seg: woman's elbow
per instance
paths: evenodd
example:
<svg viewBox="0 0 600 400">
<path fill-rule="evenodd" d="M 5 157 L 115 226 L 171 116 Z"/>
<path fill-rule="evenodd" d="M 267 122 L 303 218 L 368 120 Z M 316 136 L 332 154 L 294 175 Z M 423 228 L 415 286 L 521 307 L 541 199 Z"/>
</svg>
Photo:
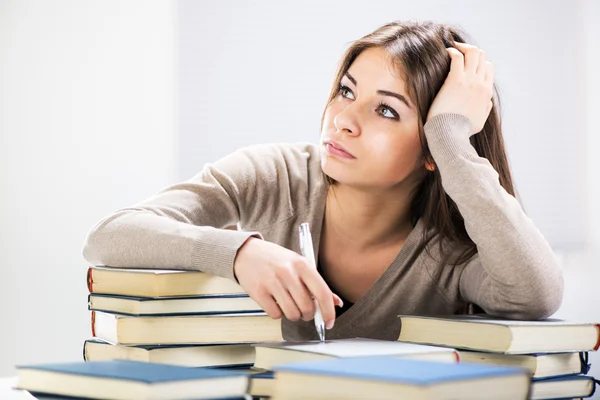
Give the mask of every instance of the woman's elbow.
<svg viewBox="0 0 600 400">
<path fill-rule="evenodd" d="M 542 320 L 547 318 L 554 314 L 560 307 L 563 299 L 564 283 L 562 272 L 551 276 L 547 275 L 531 278 L 524 280 L 518 285 L 511 285 L 495 291 L 495 295 L 491 297 L 496 299 L 493 303 L 489 304 L 487 309 L 483 307 L 485 312 L 491 315 L 503 318 L 518 320 Z"/>
<path fill-rule="evenodd" d="M 526 294 L 523 298 L 518 311 L 514 315 L 515 319 L 528 320 L 543 320 L 553 315 L 560 307 L 563 301 L 564 285 L 564 280 L 561 273 L 551 280 L 543 280 L 529 287 Z"/>
<path fill-rule="evenodd" d="M 564 289 L 564 283 L 561 275 L 560 282 L 556 284 L 551 292 L 546 292 L 544 296 L 539 299 L 537 307 L 534 310 L 536 319 L 544 319 L 549 317 L 558 311 L 561 305 L 562 305 Z"/>
<path fill-rule="evenodd" d="M 119 217 L 119 213 L 115 213 L 101 220 L 95 225 L 90 230 L 85 237 L 82 250 L 82 254 L 85 261 L 92 265 L 110 265 L 110 258 L 111 258 L 115 248 L 115 241 L 118 230 L 114 226 L 114 221 Z"/>
<path fill-rule="evenodd" d="M 84 260 L 88 263 L 92 265 L 103 265 L 101 254 L 102 254 L 101 248 L 101 244 L 102 240 L 98 237 L 102 234 L 97 232 L 97 228 L 93 228 L 86 236 L 83 244 L 82 253 Z"/>
</svg>

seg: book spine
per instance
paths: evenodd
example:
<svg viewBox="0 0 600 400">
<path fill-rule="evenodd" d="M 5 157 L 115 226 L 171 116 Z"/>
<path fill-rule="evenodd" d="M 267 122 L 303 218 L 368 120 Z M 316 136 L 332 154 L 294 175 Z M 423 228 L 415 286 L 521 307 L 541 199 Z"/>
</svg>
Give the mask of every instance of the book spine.
<svg viewBox="0 0 600 400">
<path fill-rule="evenodd" d="M 87 361 L 86 352 L 86 348 L 88 343 L 87 339 L 85 342 L 84 340 L 83 349 L 83 360 L 86 361 Z"/>
<path fill-rule="evenodd" d="M 587 374 L 591 368 L 591 364 L 589 362 L 589 357 L 588 352 L 580 352 L 579 355 L 581 366 L 581 373 L 583 374 Z"/>
<path fill-rule="evenodd" d="M 96 336 L 95 331 L 95 311 L 91 311 L 91 329 L 92 337 L 94 337 Z"/>
<path fill-rule="evenodd" d="M 600 324 L 595 324 L 596 328 L 598 333 L 597 340 L 596 344 L 594 348 L 594 351 L 597 351 L 600 347 Z"/>
<path fill-rule="evenodd" d="M 87 273 L 87 284 L 88 290 L 91 294 L 93 291 L 93 284 L 92 269 L 93 268 L 89 267 Z"/>
</svg>

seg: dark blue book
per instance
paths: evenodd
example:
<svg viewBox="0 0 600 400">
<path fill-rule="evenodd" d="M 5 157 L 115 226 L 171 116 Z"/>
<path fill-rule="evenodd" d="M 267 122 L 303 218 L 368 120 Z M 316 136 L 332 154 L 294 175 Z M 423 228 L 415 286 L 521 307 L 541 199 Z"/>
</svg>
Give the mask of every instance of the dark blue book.
<svg viewBox="0 0 600 400">
<path fill-rule="evenodd" d="M 441 399 L 515 399 L 527 399 L 530 385 L 530 377 L 528 371 L 521 368 L 484 365 L 434 362 L 388 357 L 358 357 L 279 365 L 272 367 L 276 375 L 274 391 L 274 397 L 291 398 L 342 398 L 350 400 L 373 398 Z"/>
<path fill-rule="evenodd" d="M 119 360 L 108 361 L 49 364 L 19 366 L 17 388 L 40 394 L 56 395 L 87 398 L 120 400 L 133 399 L 173 400 L 178 399 L 205 399 L 243 397 L 247 392 L 249 384 L 248 373 L 205 368 L 190 368 L 161 364 Z"/>
<path fill-rule="evenodd" d="M 218 294 L 193 296 L 163 297 L 156 298 L 127 296 L 111 294 L 97 294 L 93 293 L 88 296 L 88 309 L 92 311 L 100 311 L 123 315 L 138 316 L 196 315 L 220 314 L 251 313 L 263 312 L 260 306 L 246 294 Z"/>
<path fill-rule="evenodd" d="M 584 375 L 573 375 L 558 377 L 533 379 L 532 386 L 532 399 L 541 400 L 550 400 L 580 398 L 590 397 L 594 394 L 597 382 L 593 377 Z"/>
</svg>

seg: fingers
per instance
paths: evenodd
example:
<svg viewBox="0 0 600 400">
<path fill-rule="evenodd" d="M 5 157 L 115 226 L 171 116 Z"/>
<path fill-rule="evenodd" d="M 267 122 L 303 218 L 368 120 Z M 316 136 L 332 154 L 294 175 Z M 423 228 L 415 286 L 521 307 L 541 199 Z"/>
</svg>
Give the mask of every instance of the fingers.
<svg viewBox="0 0 600 400">
<path fill-rule="evenodd" d="M 283 313 L 281 309 L 275 300 L 270 294 L 266 293 L 262 293 L 254 299 L 259 305 L 270 317 L 274 319 L 278 319 L 282 317 Z"/>
<path fill-rule="evenodd" d="M 450 70 L 450 74 L 460 74 L 464 73 L 464 55 L 460 51 L 455 48 L 446 48 L 448 53 L 451 58 Z"/>
<path fill-rule="evenodd" d="M 277 282 L 270 288 L 272 294 L 281 310 L 288 320 L 293 321 L 297 321 L 302 317 L 302 313 L 297 306 L 294 300 L 288 291 L 281 283 Z"/>
<path fill-rule="evenodd" d="M 455 46 L 460 52 L 464 54 L 464 72 L 471 74 L 477 74 L 480 64 L 482 69 L 485 64 L 485 52 L 477 47 L 469 44 L 459 42 L 455 42 Z M 483 77 L 484 72 L 483 70 L 480 72 Z"/>
<path fill-rule="evenodd" d="M 308 290 L 302 281 L 298 278 L 287 284 L 287 289 L 291 295 L 297 307 L 300 311 L 301 317 L 304 321 L 311 321 L 314 317 L 315 309 L 315 305 L 313 300 Z"/>
<path fill-rule="evenodd" d="M 456 47 L 464 58 L 464 72 L 479 76 L 488 87 L 492 87 L 494 82 L 494 67 L 491 62 L 487 61 L 485 52 L 475 46 L 459 42 L 455 42 Z M 452 48 L 447 48 L 452 58 L 451 70 L 452 72 L 452 64 L 459 63 L 460 59 L 456 53 L 456 50 L 451 51 Z"/>
<path fill-rule="evenodd" d="M 317 300 L 324 320 L 328 329 L 332 327 L 335 319 L 334 299 L 334 295 L 318 272 L 313 268 L 307 265 L 306 267 L 299 268 L 300 277 L 309 291 Z"/>
<path fill-rule="evenodd" d="M 334 293 L 333 294 L 334 302 L 335 306 L 342 307 L 344 306 L 344 304 L 342 300 L 339 296 Z"/>
<path fill-rule="evenodd" d="M 476 74 L 477 75 L 483 80 L 485 79 L 485 75 L 487 66 L 486 53 L 482 50 L 480 50 L 478 60 Z"/>
<path fill-rule="evenodd" d="M 489 85 L 493 85 L 494 81 L 494 77 L 495 73 L 493 64 L 490 62 L 486 62 L 486 65 L 484 79 L 485 83 Z"/>
<path fill-rule="evenodd" d="M 307 321 L 314 319 L 315 309 L 315 303 L 311 294 L 311 293 L 299 276 L 290 276 L 283 284 L 284 288 L 286 288 L 295 303 L 296 307 L 300 310 L 302 320 Z M 343 307 L 343 300 L 337 295 L 332 292 L 332 297 L 334 306 Z"/>
</svg>

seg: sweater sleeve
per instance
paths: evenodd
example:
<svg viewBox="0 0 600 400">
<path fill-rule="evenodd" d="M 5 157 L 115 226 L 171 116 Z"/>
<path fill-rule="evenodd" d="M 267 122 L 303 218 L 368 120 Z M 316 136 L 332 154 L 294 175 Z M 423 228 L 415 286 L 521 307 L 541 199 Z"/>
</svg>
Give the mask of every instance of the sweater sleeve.
<svg viewBox="0 0 600 400">
<path fill-rule="evenodd" d="M 495 316 L 518 319 L 543 319 L 553 314 L 561 305 L 563 293 L 563 280 L 562 271 L 550 246 L 533 222 L 524 212 L 518 201 L 500 185 L 498 174 L 486 158 L 480 157 L 470 143 L 471 122 L 466 117 L 456 114 L 443 114 L 430 119 L 425 126 L 425 133 L 429 148 L 441 175 L 443 188 L 457 205 L 465 222 L 466 231 L 477 247 L 477 254 L 462 269 L 459 280 L 460 295 L 465 301 L 478 305 L 487 313 Z"/>
<path fill-rule="evenodd" d="M 213 164 L 206 165 L 203 170 L 191 179 L 171 186 L 131 207 L 117 210 L 96 224 L 87 235 L 83 250 L 83 256 L 90 264 L 127 268 L 145 268 L 198 270 L 234 280 L 233 265 L 238 250 L 249 237 L 253 236 L 263 239 L 259 232 L 246 232 L 224 228 L 245 221 L 253 221 L 250 225 L 256 227 L 277 216 L 278 205 L 273 203 L 280 197 L 274 192 L 278 179 L 285 179 L 285 173 L 277 169 L 277 151 L 266 146 L 256 146 L 236 151 Z"/>
</svg>

